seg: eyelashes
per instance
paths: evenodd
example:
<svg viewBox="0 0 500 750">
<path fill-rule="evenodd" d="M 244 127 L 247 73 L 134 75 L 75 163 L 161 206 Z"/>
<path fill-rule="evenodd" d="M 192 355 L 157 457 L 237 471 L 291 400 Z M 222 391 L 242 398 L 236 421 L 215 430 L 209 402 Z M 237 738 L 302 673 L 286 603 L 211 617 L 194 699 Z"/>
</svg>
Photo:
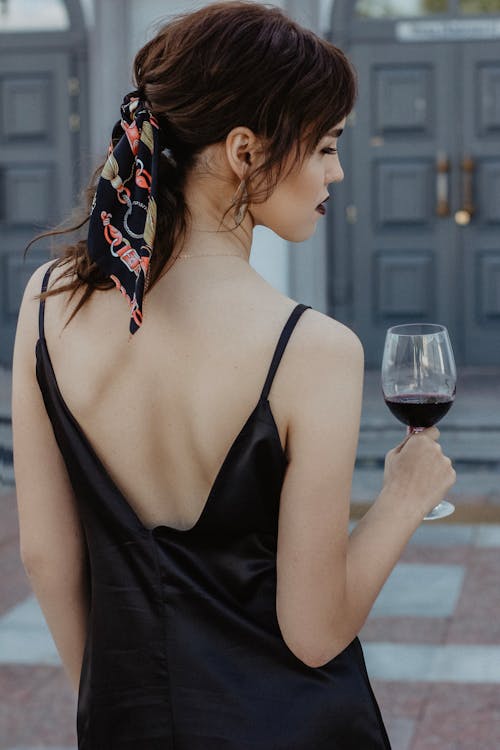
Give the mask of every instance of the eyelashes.
<svg viewBox="0 0 500 750">
<path fill-rule="evenodd" d="M 338 152 L 338 150 L 334 148 L 328 147 L 329 148 L 322 149 L 322 153 L 329 154 L 337 154 Z"/>
</svg>

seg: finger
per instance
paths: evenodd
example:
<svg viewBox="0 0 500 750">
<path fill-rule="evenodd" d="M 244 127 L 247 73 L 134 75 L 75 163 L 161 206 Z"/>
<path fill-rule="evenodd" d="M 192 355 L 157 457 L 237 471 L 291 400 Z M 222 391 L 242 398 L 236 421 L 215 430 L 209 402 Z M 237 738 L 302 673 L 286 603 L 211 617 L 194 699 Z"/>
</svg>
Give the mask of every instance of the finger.
<svg viewBox="0 0 500 750">
<path fill-rule="evenodd" d="M 438 428 L 436 426 L 432 426 L 434 427 L 427 428 L 422 431 L 424 435 L 425 434 L 432 439 L 436 441 L 438 440 L 440 436 L 440 432 Z"/>
<path fill-rule="evenodd" d="M 415 433 L 409 433 L 404 439 L 401 443 L 394 448 L 394 451 L 398 453 L 401 452 L 401 451 L 408 441 L 413 435 Z"/>
</svg>

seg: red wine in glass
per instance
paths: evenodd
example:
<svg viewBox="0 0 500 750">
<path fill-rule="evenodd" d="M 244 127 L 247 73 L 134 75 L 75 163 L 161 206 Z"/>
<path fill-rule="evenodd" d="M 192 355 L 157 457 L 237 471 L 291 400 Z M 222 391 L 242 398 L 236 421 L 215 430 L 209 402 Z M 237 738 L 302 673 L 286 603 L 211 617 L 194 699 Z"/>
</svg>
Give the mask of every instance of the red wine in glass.
<svg viewBox="0 0 500 750">
<path fill-rule="evenodd" d="M 386 335 L 382 365 L 382 387 L 385 403 L 397 419 L 407 426 L 407 434 L 431 427 L 446 415 L 454 401 L 456 389 L 456 370 L 452 348 L 447 329 L 443 325 L 422 323 L 401 325 L 389 328 Z M 447 516 L 456 509 L 450 502 L 443 500 L 425 516 L 424 521 Z"/>
<path fill-rule="evenodd" d="M 408 394 L 400 394 L 390 397 L 385 398 L 385 402 L 390 410 L 399 421 L 412 428 L 427 428 L 432 426 L 446 415 L 453 403 L 454 399 L 454 393 L 452 397 L 439 394 L 420 394 L 410 393 Z"/>
</svg>

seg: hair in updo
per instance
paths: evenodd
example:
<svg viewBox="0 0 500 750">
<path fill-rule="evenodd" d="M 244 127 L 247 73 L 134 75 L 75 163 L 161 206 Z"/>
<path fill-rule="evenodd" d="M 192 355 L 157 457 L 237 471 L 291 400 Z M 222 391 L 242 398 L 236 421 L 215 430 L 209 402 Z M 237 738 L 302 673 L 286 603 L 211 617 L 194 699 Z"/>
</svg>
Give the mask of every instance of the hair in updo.
<svg viewBox="0 0 500 750">
<path fill-rule="evenodd" d="M 260 202 L 267 199 L 283 176 L 284 164 L 291 153 L 300 160 L 313 151 L 323 136 L 352 111 L 357 91 L 355 70 L 341 50 L 291 19 L 279 8 L 246 0 L 213 3 L 196 11 L 177 15 L 159 28 L 155 36 L 139 50 L 134 61 L 134 80 L 160 123 L 163 141 L 169 148 L 160 158 L 157 231 L 151 261 L 149 289 L 155 284 L 172 255 L 175 246 L 183 242 L 190 218 L 183 194 L 184 179 L 205 146 L 223 141 L 235 126 L 246 126 L 263 139 L 265 145 L 264 160 L 261 166 L 247 176 L 248 202 Z M 95 289 L 114 288 L 114 281 L 104 277 L 98 266 L 89 259 L 85 238 L 64 247 L 57 264 L 69 264 L 63 275 L 73 280 L 41 296 L 87 286 L 68 323 Z M 40 236 L 76 231 L 86 224 L 101 169 L 101 163 L 85 192 L 80 223 L 67 229 L 58 229 Z M 227 210 L 239 210 L 241 198 L 240 194 Z"/>
</svg>

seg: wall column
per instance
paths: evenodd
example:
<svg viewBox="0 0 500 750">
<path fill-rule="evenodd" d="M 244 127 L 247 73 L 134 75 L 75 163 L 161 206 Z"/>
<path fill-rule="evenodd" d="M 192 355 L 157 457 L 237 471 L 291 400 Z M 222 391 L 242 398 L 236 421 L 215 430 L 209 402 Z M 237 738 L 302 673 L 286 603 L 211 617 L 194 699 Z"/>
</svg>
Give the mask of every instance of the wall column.
<svg viewBox="0 0 500 750">
<path fill-rule="evenodd" d="M 131 62 L 128 43 L 129 31 L 128 9 L 129 5 L 128 0 L 106 0 L 106 2 L 95 2 L 94 7 L 95 18 L 93 28 L 89 29 L 90 44 L 89 67 L 90 85 L 89 89 L 90 103 L 89 111 L 90 117 L 90 148 L 92 165 L 96 166 L 99 159 L 105 155 L 109 142 L 113 125 L 120 117 L 120 106 L 124 95 L 132 89 L 131 76 Z"/>
<path fill-rule="evenodd" d="M 325 217 L 318 220 L 316 232 L 310 239 L 298 244 L 288 242 L 289 250 L 289 295 L 298 301 L 311 305 L 316 309 L 322 312 L 327 313 L 327 221 Z M 286 0 L 286 10 L 291 17 L 316 33 L 320 35 L 321 4 L 320 0 L 311 0 L 307 4 L 300 0 Z"/>
</svg>

